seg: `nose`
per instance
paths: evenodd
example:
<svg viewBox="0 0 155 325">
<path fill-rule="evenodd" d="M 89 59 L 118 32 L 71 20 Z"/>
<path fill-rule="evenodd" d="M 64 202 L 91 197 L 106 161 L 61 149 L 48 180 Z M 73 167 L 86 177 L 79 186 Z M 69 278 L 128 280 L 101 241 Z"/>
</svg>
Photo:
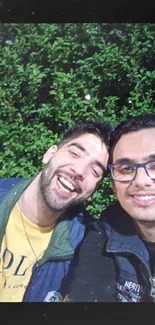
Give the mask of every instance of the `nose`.
<svg viewBox="0 0 155 325">
<path fill-rule="evenodd" d="M 136 176 L 134 180 L 133 181 L 134 185 L 138 187 L 147 187 L 152 185 L 153 181 L 147 174 L 144 168 L 143 167 L 139 167 L 137 170 Z"/>
<path fill-rule="evenodd" d="M 85 161 L 81 159 L 80 162 L 78 159 L 78 162 L 77 162 L 73 165 L 70 167 L 72 173 L 74 173 L 76 177 L 82 181 L 84 178 L 88 170 L 88 165 Z"/>
</svg>

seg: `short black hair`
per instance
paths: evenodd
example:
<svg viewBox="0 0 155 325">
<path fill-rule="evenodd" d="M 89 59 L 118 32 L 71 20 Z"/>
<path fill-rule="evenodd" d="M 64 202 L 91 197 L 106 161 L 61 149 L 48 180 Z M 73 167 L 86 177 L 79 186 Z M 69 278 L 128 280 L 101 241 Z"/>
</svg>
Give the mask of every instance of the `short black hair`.
<svg viewBox="0 0 155 325">
<path fill-rule="evenodd" d="M 84 134 L 88 133 L 93 134 L 99 137 L 104 144 L 105 144 L 108 151 L 109 151 L 110 145 L 110 134 L 112 130 L 112 127 L 110 123 L 109 122 L 105 122 L 100 120 L 95 120 L 97 121 L 88 121 L 84 123 L 83 122 L 81 123 L 75 124 L 69 129 L 67 131 L 64 135 L 62 139 L 58 144 L 59 147 L 63 146 L 66 143 Z"/>
<path fill-rule="evenodd" d="M 154 128 L 155 128 L 155 114 L 151 113 L 153 114 L 145 114 L 132 117 L 131 117 L 126 121 L 121 122 L 111 133 L 110 140 L 110 152 L 109 163 L 112 163 L 113 152 L 116 145 L 121 136 L 128 133 L 134 132 L 145 129 Z"/>
</svg>

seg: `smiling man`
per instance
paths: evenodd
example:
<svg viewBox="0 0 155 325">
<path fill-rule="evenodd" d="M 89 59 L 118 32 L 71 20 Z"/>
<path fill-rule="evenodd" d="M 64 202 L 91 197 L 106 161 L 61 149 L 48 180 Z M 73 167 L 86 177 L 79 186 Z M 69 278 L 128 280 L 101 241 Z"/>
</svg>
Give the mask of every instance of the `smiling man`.
<svg viewBox="0 0 155 325">
<path fill-rule="evenodd" d="M 120 203 L 123 207 L 137 222 L 138 225 L 143 228 L 143 222 L 151 221 L 155 221 L 155 154 L 154 145 L 155 133 L 155 129 L 145 129 L 132 133 L 122 135 L 121 139 L 119 139 L 115 147 L 113 154 L 113 158 L 114 164 L 110 166 L 114 182 L 113 183 L 113 189 L 117 196 Z M 155 240 L 155 233 L 154 238 Z"/>
<path fill-rule="evenodd" d="M 93 225 L 82 245 L 78 261 L 79 265 L 75 273 L 75 278 L 70 290 L 68 301 L 97 301 L 142 302 L 155 301 L 155 114 L 148 114 L 131 118 L 126 122 L 121 123 L 112 133 L 109 167 L 112 178 L 113 189 L 119 201 L 103 211 L 100 221 Z"/>
<path fill-rule="evenodd" d="M 57 145 L 53 145 L 45 154 L 43 158 L 44 168 L 36 177 L 24 180 L 18 179 L 3 179 L 0 183 L 0 200 L 2 201 L 0 207 L 1 214 L 0 223 L 0 241 L 1 245 L 0 260 L 0 302 L 18 302 L 22 301 L 27 302 L 57 302 L 62 301 L 65 294 L 65 288 L 61 286 L 62 281 L 68 272 L 70 263 L 73 258 L 75 249 L 77 248 L 83 238 L 86 224 L 90 217 L 84 208 L 83 202 L 90 199 L 93 193 L 98 187 L 106 172 L 108 159 L 109 139 L 111 128 L 110 123 L 102 123 L 88 122 L 88 123 L 76 125 L 67 132 L 61 142 Z"/>
<path fill-rule="evenodd" d="M 88 199 L 89 199 L 94 191 L 98 186 L 105 173 L 108 159 L 108 154 L 106 146 L 96 134 L 85 133 L 68 142 L 58 149 L 57 146 L 52 146 L 44 156 L 45 168 L 41 174 L 40 179 L 40 187 L 42 195 L 47 206 L 54 211 L 55 218 L 58 214 L 62 214 L 62 211 L 75 205 L 79 204 Z"/>
</svg>

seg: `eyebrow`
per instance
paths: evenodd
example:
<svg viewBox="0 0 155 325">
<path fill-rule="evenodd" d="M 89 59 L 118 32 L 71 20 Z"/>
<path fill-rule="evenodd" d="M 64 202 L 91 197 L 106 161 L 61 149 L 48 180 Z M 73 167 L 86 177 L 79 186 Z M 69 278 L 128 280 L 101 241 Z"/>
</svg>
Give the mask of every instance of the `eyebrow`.
<svg viewBox="0 0 155 325">
<path fill-rule="evenodd" d="M 121 164 L 132 163 L 136 163 L 137 161 L 133 159 L 128 159 L 130 158 L 122 157 L 124 158 L 117 159 L 115 163 L 116 165 L 116 163 Z M 143 158 L 143 161 L 147 161 L 150 160 L 148 161 L 152 160 L 150 159 L 155 160 L 155 154 L 150 154 L 152 155 L 146 156 Z"/>
<path fill-rule="evenodd" d="M 80 144 L 75 142 L 70 144 L 69 143 L 68 147 L 74 146 L 81 150 L 83 152 L 87 154 L 88 154 L 87 150 Z M 94 163 L 102 169 L 103 173 L 107 172 L 106 171 L 106 169 L 104 165 L 101 164 L 103 163 L 101 163 L 97 160 L 95 160 Z"/>
<path fill-rule="evenodd" d="M 69 144 L 68 147 L 74 146 L 81 150 L 83 152 L 87 153 L 87 151 L 83 146 L 78 143 L 74 143 L 76 142 Z"/>
</svg>

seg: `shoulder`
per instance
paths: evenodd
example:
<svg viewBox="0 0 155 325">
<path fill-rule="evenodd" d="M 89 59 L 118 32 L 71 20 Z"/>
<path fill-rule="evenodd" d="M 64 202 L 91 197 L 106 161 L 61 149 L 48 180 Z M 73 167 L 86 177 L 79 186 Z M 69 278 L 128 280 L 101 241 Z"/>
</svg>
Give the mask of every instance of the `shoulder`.
<svg viewBox="0 0 155 325">
<path fill-rule="evenodd" d="M 118 201 L 114 203 L 113 204 L 108 206 L 107 208 L 102 211 L 101 215 L 100 220 L 106 220 L 110 218 L 112 220 L 114 218 L 116 218 L 116 214 L 118 216 L 122 215 L 123 211 L 122 207 L 121 206 Z"/>
<path fill-rule="evenodd" d="M 16 184 L 20 182 L 23 178 L 0 178 L 0 203 L 3 200 L 6 195 Z"/>
<path fill-rule="evenodd" d="M 133 224 L 131 216 L 123 209 L 119 203 L 120 202 L 117 202 L 112 205 L 108 207 L 104 210 L 103 211 L 99 220 L 99 224 L 102 230 L 103 228 L 108 236 L 111 234 L 111 231 L 114 231 L 118 233 L 123 235 L 128 234 L 132 234 L 135 232 L 135 228 Z"/>
<path fill-rule="evenodd" d="M 18 178 L 0 178 L 0 188 L 8 188 L 10 189 L 22 180 L 24 179 L 20 177 Z"/>
<path fill-rule="evenodd" d="M 70 220 L 73 224 L 79 223 L 83 225 L 85 227 L 89 226 L 93 220 L 94 220 L 92 216 L 86 209 L 84 205 L 85 204 L 81 204 L 67 210 L 67 213 L 65 213 L 65 217 Z"/>
<path fill-rule="evenodd" d="M 90 254 L 95 256 L 96 254 L 101 252 L 101 251 L 104 247 L 107 241 L 107 237 L 103 227 L 101 227 L 99 221 L 94 221 L 88 225 L 85 232 L 85 235 L 81 244 L 80 251 L 81 255 L 86 255 L 86 260 Z"/>
</svg>

